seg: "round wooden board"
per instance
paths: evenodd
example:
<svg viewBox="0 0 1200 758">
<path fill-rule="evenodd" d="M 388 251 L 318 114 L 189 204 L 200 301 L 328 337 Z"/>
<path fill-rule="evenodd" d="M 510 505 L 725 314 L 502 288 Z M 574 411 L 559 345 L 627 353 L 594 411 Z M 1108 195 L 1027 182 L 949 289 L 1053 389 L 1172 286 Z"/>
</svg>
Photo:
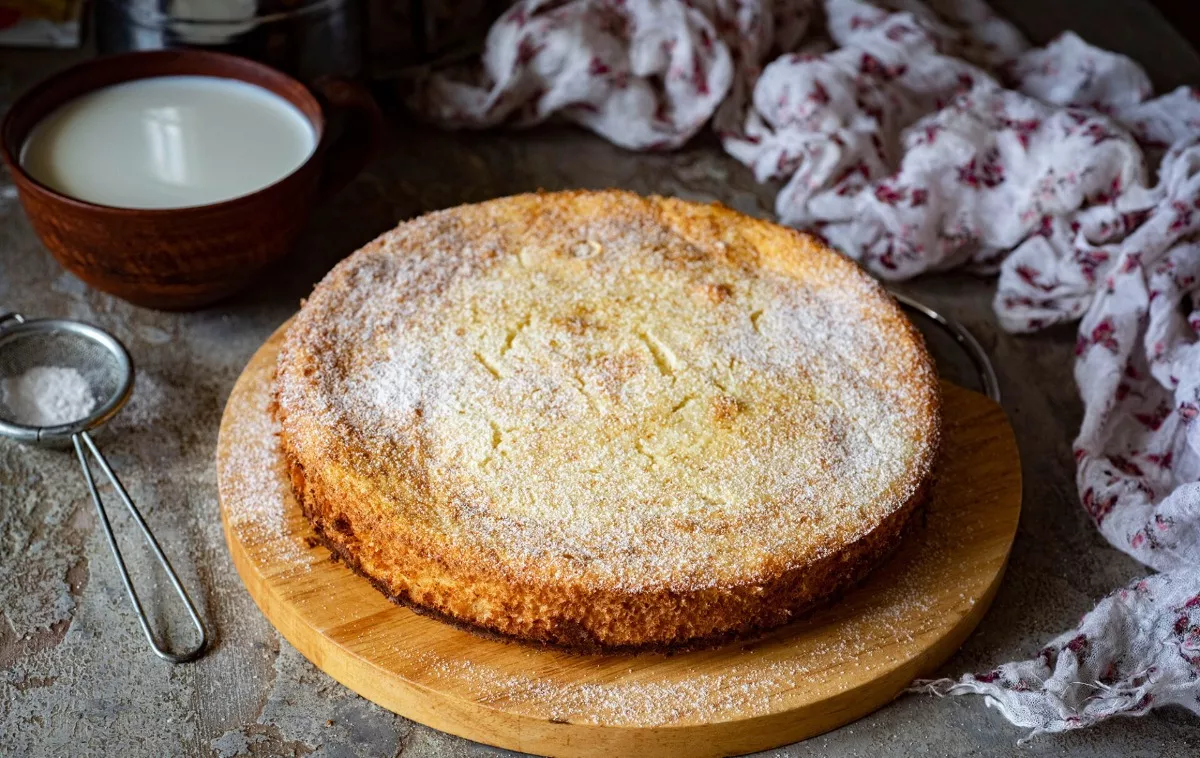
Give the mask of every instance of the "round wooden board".
<svg viewBox="0 0 1200 758">
<path fill-rule="evenodd" d="M 944 382 L 944 457 L 923 522 L 910 533 L 895 556 L 841 600 L 797 623 L 753 642 L 676 655 L 581 655 L 482 638 L 394 604 L 309 539 L 312 533 L 288 487 L 267 405 L 282 326 L 255 354 L 232 391 L 222 419 L 217 455 L 220 500 L 227 541 L 237 570 L 254 600 L 283 636 L 318 667 L 355 692 L 399 714 L 442 731 L 513 750 L 556 756 L 712 756 L 740 754 L 794 742 L 846 724 L 886 704 L 915 678 L 928 673 L 949 657 L 979 622 L 999 585 L 1018 523 L 1022 474 L 1014 437 L 1001 408 L 984 396 Z"/>
</svg>

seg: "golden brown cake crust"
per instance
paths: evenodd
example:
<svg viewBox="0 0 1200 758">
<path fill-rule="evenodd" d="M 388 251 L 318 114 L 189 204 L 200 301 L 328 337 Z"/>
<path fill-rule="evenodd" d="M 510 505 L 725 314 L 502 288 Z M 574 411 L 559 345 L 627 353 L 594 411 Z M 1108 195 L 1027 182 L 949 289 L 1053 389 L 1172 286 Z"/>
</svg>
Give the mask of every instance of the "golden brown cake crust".
<svg viewBox="0 0 1200 758">
<path fill-rule="evenodd" d="M 611 191 L 522 195 L 433 213 L 400 225 L 337 266 L 314 291 L 287 333 L 276 369 L 275 408 L 294 489 L 318 533 L 344 559 L 391 597 L 474 627 L 520 639 L 581 648 L 672 647 L 735 637 L 782 624 L 861 578 L 889 553 L 928 488 L 938 450 L 940 415 L 937 380 L 920 337 L 885 292 L 856 266 L 805 235 L 716 206 Z"/>
</svg>

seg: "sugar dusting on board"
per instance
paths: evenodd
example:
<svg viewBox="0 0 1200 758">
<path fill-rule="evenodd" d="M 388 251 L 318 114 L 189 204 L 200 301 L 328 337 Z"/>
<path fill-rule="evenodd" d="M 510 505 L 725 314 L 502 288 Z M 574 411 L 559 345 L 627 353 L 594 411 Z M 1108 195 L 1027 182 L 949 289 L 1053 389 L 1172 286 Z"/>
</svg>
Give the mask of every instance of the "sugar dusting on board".
<svg viewBox="0 0 1200 758">
<path fill-rule="evenodd" d="M 316 558 L 302 545 L 303 536 L 288 527 L 287 515 L 292 496 L 284 471 L 278 443 L 279 426 L 269 412 L 270 379 L 274 364 L 272 351 L 271 359 L 252 365 L 231 396 L 226 413 L 229 423 L 223 426 L 221 438 L 219 487 L 230 527 L 238 532 L 240 542 L 256 549 L 261 557 L 267 557 L 275 570 L 307 571 Z"/>
<path fill-rule="evenodd" d="M 9 413 L 0 413 L 0 417 L 26 426 L 41 427 L 54 426 L 82 420 L 92 412 L 96 403 L 91 388 L 83 375 L 76 368 L 55 366 L 36 366 L 19 375 L 4 378 L 0 385 L 2 400 Z"/>
<path fill-rule="evenodd" d="M 818 615 L 811 624 L 794 631 L 783 630 L 757 645 L 669 657 L 654 655 L 586 657 L 511 645 L 508 650 L 523 650 L 523 657 L 482 655 L 463 657 L 457 648 L 449 655 L 404 648 L 403 655 L 433 687 L 466 690 L 474 702 L 553 721 L 621 727 L 652 727 L 743 719 L 795 708 L 797 689 L 818 700 L 871 680 L 911 661 L 926 644 L 921 635 L 939 635 L 948 603 L 962 613 L 975 604 L 972 598 L 931 597 L 929 590 L 948 572 L 954 573 L 955 555 L 924 539 L 920 550 L 909 549 L 896 558 L 894 569 L 870 594 L 871 600 L 851 614 Z M 696 666 L 655 665 L 693 659 Z"/>
<path fill-rule="evenodd" d="M 872 680 L 915 660 L 932 639 L 943 635 L 948 616 L 967 614 L 977 601 L 943 579 L 961 575 L 963 558 L 941 542 L 964 526 L 961 510 L 934 502 L 928 508 L 928 537 L 914 535 L 866 594 L 846 601 L 857 607 L 851 611 L 839 603 L 797 629 L 778 631 L 759 644 L 667 657 L 655 655 L 585 657 L 511 645 L 508 650 L 522 650 L 525 655 L 476 655 L 463 657 L 457 646 L 447 655 L 404 648 L 403 655 L 432 686 L 466 690 L 475 702 L 552 721 L 622 727 L 653 727 L 744 719 L 795 708 L 798 690 L 817 701 Z M 694 668 L 674 664 L 694 658 Z"/>
<path fill-rule="evenodd" d="M 613 726 L 661 726 L 685 722 L 706 722 L 726 716 L 770 713 L 773 701 L 786 693 L 800 681 L 819 686 L 829 681 L 840 666 L 845 665 L 853 646 L 840 644 L 822 647 L 817 653 L 821 660 L 785 658 L 767 663 L 757 659 L 729 663 L 714 671 L 703 665 L 675 679 L 622 678 L 631 668 L 598 663 L 611 681 L 567 681 L 551 676 L 504 671 L 471 659 L 423 659 L 432 680 L 443 685 L 452 679 L 468 688 L 477 703 L 543 715 L 552 721 Z"/>
</svg>

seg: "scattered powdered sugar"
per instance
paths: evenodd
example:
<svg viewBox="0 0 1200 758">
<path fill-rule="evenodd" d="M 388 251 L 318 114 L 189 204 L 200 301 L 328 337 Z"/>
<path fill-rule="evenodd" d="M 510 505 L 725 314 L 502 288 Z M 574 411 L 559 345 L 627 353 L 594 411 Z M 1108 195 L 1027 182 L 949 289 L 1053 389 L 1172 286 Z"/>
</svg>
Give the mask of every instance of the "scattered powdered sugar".
<svg viewBox="0 0 1200 758">
<path fill-rule="evenodd" d="M 303 535 L 307 534 L 302 517 L 297 515 L 278 443 L 279 426 L 269 412 L 270 380 L 274 364 L 274 350 L 264 349 L 248 367 L 229 399 L 221 432 L 218 460 L 218 480 L 221 498 L 230 527 L 237 532 L 242 544 L 257 551 L 260 559 L 269 559 L 271 571 L 308 571 L 315 559 L 302 543 Z M 289 505 L 298 524 L 288 525 Z"/>
<path fill-rule="evenodd" d="M 850 264 L 829 254 L 814 254 L 799 273 L 779 264 L 744 263 L 760 249 L 796 242 L 726 234 L 696 208 L 611 194 L 582 200 L 567 215 L 551 201 L 530 209 L 522 197 L 432 214 L 404 224 L 338 266 L 314 293 L 286 338 L 297 363 L 281 366 L 277 395 L 294 440 L 314 439 L 366 467 L 364 477 L 395 470 L 419 470 L 437 499 L 437 509 L 401 509 L 439 512 L 429 530 L 498 559 L 513 573 L 553 563 L 555 573 L 637 591 L 653 588 L 696 589 L 721 583 L 754 566 L 812 556 L 804 551 L 850 541 L 908 500 L 924 474 L 936 439 L 929 412 L 937 381 L 898 318 L 889 318 L 881 292 Z"/>
<path fill-rule="evenodd" d="M 346 382 L 346 392 L 362 399 L 365 409 L 378 415 L 378 423 L 386 424 L 398 420 L 403 423 L 420 407 L 422 388 L 429 379 L 428 375 L 432 368 L 424 358 L 415 342 L 401 341 L 388 345 L 385 359 L 365 370 L 362 376 L 349 377 Z"/>
<path fill-rule="evenodd" d="M 119 429 L 137 432 L 150 428 L 163 417 L 169 402 L 168 391 L 164 387 L 163 381 L 152 372 L 139 369 L 136 382 L 136 391 L 132 394 L 128 403 L 114 421 Z"/>
<path fill-rule="evenodd" d="M 800 680 L 817 687 L 834 677 L 839 669 L 853 659 L 854 645 L 821 645 L 810 659 L 785 658 L 765 661 L 754 652 L 746 652 L 747 660 L 717 666 L 701 664 L 690 671 L 672 667 L 672 677 L 646 677 L 644 665 L 639 661 L 635 677 L 622 676 L 635 670 L 606 672 L 598 680 L 586 681 L 587 674 L 577 674 L 582 681 L 504 671 L 474 660 L 459 658 L 438 658 L 422 662 L 435 683 L 454 683 L 467 688 L 475 702 L 538 715 L 553 721 L 611 726 L 660 726 L 771 712 L 774 701 L 794 690 Z"/>
<path fill-rule="evenodd" d="M 798 696 L 816 701 L 862 684 L 912 660 L 926 648 L 915 634 L 941 633 L 945 606 L 928 600 L 929 578 L 914 583 L 885 579 L 870 594 L 871 600 L 854 614 L 827 613 L 802 628 L 781 631 L 759 644 L 665 657 L 654 654 L 631 656 L 586 656 L 529 649 L 523 661 L 510 655 L 463 657 L 457 649 L 444 655 L 430 650 L 403 651 L 414 670 L 432 686 L 454 691 L 464 690 L 473 701 L 533 717 L 579 724 L 650 727 L 748 718 L 794 708 Z M 944 570 L 944 560 L 915 555 L 916 571 Z"/>
<path fill-rule="evenodd" d="M 474 661 L 446 659 L 433 671 L 435 677 L 451 677 L 477 689 L 477 702 L 521 708 L 525 704 L 548 707 L 550 720 L 613 726 L 657 726 L 707 718 L 726 712 L 764 712 L 769 710 L 771 699 L 778 694 L 777 681 L 770 673 L 783 673 L 794 680 L 811 672 L 810 667 L 794 661 L 775 666 L 779 671 L 765 674 L 756 668 L 753 673 L 739 671 L 736 665 L 721 674 L 697 672 L 677 680 L 565 683 L 549 678 L 503 673 Z"/>
<path fill-rule="evenodd" d="M 4 378 L 1 383 L 3 391 L 3 401 L 9 412 L 2 415 L 8 420 L 22 425 L 39 427 L 54 426 L 81 420 L 91 413 L 96 404 L 90 386 L 82 374 L 74 368 L 55 366 L 36 366 L 17 376 Z"/>
</svg>

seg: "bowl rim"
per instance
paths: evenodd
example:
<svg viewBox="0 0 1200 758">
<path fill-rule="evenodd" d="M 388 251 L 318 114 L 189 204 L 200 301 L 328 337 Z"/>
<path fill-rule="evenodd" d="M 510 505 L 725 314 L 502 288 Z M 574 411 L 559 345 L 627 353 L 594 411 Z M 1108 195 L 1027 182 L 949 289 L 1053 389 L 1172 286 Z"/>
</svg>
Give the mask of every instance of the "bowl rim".
<svg viewBox="0 0 1200 758">
<path fill-rule="evenodd" d="M 254 60 L 222 52 L 194 49 L 135 51 L 94 58 L 74 64 L 45 78 L 21 94 L 11 105 L 0 124 L 0 156 L 12 175 L 19 192 L 34 190 L 60 203 L 85 211 L 163 217 L 173 214 L 222 211 L 253 202 L 260 195 L 294 180 L 321 159 L 327 145 L 328 135 L 326 110 L 308 86 L 284 72 Z M 265 89 L 290 104 L 310 123 L 315 133 L 315 145 L 308 157 L 288 173 L 271 183 L 247 193 L 213 203 L 163 208 L 140 208 L 110 205 L 88 201 L 63 193 L 36 179 L 22 165 L 20 156 L 32 131 L 57 109 L 82 96 L 108 87 L 143 79 L 161 78 L 170 76 L 195 76 L 230 79 Z M 59 99 L 26 129 L 19 145 L 12 144 L 16 123 L 42 97 L 54 101 L 56 89 L 98 70 L 129 67 L 140 61 L 143 67 L 131 75 L 100 83 Z M 177 64 L 196 63 L 194 72 L 162 70 Z M 204 64 L 222 69 L 216 74 Z"/>
</svg>

